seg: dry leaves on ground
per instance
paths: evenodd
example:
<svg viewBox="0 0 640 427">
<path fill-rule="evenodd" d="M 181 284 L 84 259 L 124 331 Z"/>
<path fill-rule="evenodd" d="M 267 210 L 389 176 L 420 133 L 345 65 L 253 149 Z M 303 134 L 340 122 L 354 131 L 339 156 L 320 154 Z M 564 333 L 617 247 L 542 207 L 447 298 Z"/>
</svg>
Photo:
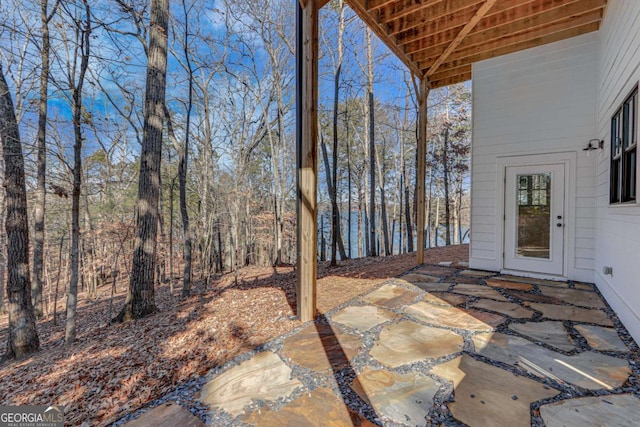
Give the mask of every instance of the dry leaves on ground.
<svg viewBox="0 0 640 427">
<path fill-rule="evenodd" d="M 204 374 L 239 354 L 291 330 L 301 323 L 295 319 L 295 273 L 292 267 L 250 267 L 239 272 L 237 284 L 233 274 L 224 275 L 210 290 L 197 289 L 195 295 L 186 299 L 178 299 L 181 290 L 178 286 L 171 295 L 168 283 L 156 289 L 157 314 L 144 319 L 119 325 L 109 326 L 109 298 L 107 289 L 93 302 L 81 294 L 78 315 L 78 341 L 70 347 L 64 347 L 64 315 L 55 326 L 51 318 L 38 322 L 38 330 L 41 341 L 41 352 L 28 359 L 0 366 L 0 403 L 14 405 L 39 405 L 60 404 L 65 406 L 66 420 L 69 424 L 105 425 L 167 393 L 177 386 Z M 415 266 L 415 257 L 412 253 L 389 257 L 342 261 L 338 267 L 329 267 L 326 262 L 319 265 L 318 309 L 324 312 Z M 427 262 L 464 261 L 468 258 L 468 245 L 432 249 L 427 252 Z M 113 305 L 119 309 L 124 302 L 126 284 L 121 283 Z M 3 327 L 0 348 L 6 348 L 6 315 L 0 317 Z"/>
</svg>

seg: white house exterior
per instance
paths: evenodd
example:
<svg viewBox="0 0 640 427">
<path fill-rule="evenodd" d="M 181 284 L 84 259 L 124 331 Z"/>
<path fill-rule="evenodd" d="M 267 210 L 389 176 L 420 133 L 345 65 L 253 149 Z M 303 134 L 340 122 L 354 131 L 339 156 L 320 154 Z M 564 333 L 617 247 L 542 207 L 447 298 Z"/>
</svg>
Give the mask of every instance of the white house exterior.
<svg viewBox="0 0 640 427">
<path fill-rule="evenodd" d="M 594 282 L 636 340 L 640 342 L 640 199 L 634 195 L 638 180 L 635 143 L 640 137 L 638 97 L 629 98 L 640 82 L 640 0 L 610 0 L 600 31 L 475 63 L 472 70 L 473 86 L 472 202 L 470 266 L 478 269 L 512 272 L 519 275 L 549 277 Z M 612 161 L 612 122 L 615 116 L 619 129 L 630 129 L 620 140 L 627 144 L 621 159 Z M 612 175 L 618 176 L 618 188 L 612 191 Z M 546 218 L 546 226 L 540 226 L 538 218 Z M 625 161 L 624 172 L 616 171 Z M 584 151 L 589 143 L 595 149 Z M 611 199 L 612 192 L 620 195 Z M 604 273 L 608 266 L 613 272 Z M 621 115 L 615 115 L 623 107 Z"/>
</svg>

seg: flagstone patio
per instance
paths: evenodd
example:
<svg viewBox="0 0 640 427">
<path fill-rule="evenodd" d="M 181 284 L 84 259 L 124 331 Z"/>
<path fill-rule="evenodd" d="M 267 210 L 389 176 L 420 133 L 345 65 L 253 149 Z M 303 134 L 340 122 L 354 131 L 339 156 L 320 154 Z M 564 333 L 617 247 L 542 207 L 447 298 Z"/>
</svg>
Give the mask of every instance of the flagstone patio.
<svg viewBox="0 0 640 427">
<path fill-rule="evenodd" d="M 639 349 L 592 285 L 529 279 L 470 270 L 455 264 L 444 266 L 425 265 L 390 281 L 366 295 L 351 300 L 290 333 L 211 372 L 198 397 L 208 409 L 208 425 L 305 426 L 398 426 L 451 425 L 489 426 L 640 425 Z M 151 424 L 162 425 L 161 417 Z"/>
</svg>

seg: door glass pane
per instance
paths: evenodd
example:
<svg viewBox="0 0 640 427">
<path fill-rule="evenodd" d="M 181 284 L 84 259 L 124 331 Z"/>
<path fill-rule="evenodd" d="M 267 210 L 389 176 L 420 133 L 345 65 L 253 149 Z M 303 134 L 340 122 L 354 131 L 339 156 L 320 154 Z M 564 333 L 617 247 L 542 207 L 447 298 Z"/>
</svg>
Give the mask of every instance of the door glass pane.
<svg viewBox="0 0 640 427">
<path fill-rule="evenodd" d="M 517 240 L 516 255 L 526 257 L 550 259 L 550 249 L 551 215 L 550 205 L 551 187 L 551 173 L 517 175 L 517 223 Z"/>
</svg>

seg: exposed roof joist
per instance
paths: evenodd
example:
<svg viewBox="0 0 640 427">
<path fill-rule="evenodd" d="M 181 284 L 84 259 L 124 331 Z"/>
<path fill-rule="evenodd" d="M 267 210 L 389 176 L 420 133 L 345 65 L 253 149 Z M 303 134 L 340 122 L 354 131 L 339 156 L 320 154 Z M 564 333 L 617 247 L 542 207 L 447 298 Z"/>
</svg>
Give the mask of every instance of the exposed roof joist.
<svg viewBox="0 0 640 427">
<path fill-rule="evenodd" d="M 428 77 L 434 88 L 470 79 L 471 63 L 482 60 L 597 30 L 601 20 L 608 0 L 345 0 L 374 32 L 418 77 Z"/>
</svg>

